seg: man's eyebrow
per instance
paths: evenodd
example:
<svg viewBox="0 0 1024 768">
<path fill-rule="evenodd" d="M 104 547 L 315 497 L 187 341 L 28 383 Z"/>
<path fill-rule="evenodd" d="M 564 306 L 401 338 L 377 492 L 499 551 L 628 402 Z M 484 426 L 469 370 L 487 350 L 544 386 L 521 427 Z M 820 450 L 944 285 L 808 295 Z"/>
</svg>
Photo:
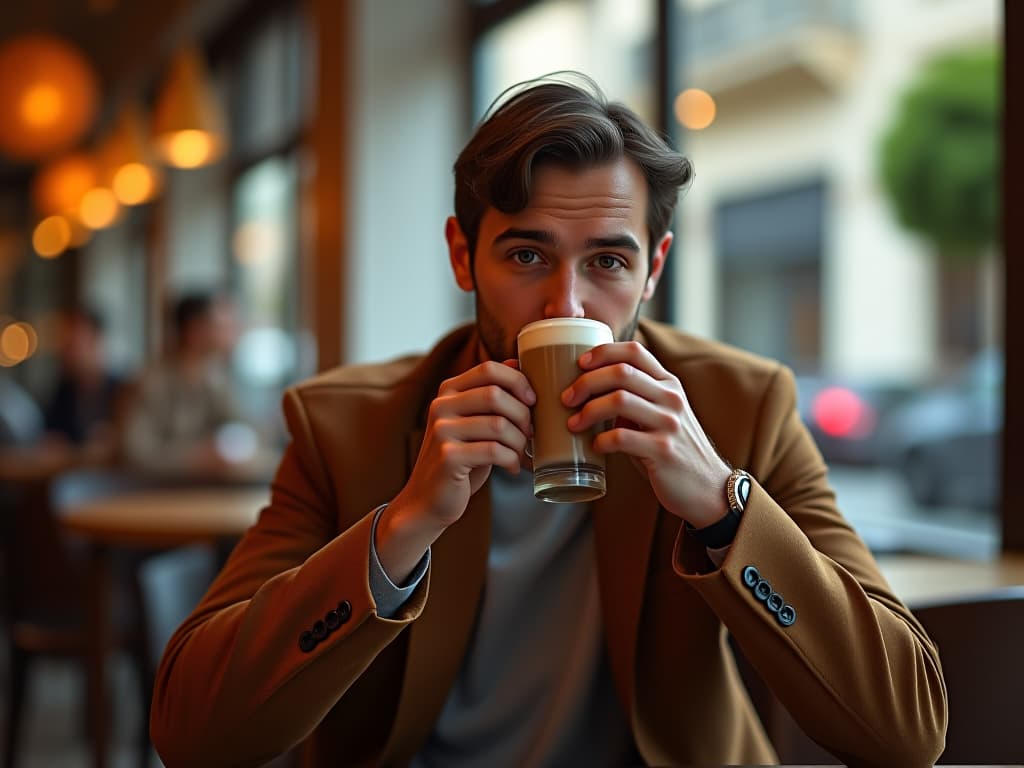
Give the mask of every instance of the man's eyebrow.
<svg viewBox="0 0 1024 768">
<path fill-rule="evenodd" d="M 598 248 L 625 248 L 633 251 L 639 253 L 641 249 L 639 242 L 632 236 L 627 234 L 613 236 L 588 239 L 585 244 L 587 249 Z"/>
<path fill-rule="evenodd" d="M 494 242 L 497 243 L 509 240 L 524 240 L 533 241 L 549 245 L 555 245 L 555 237 L 551 232 L 543 230 L 525 229 L 510 227 L 502 232 L 495 238 Z"/>
<path fill-rule="evenodd" d="M 509 240 L 523 240 L 532 241 L 548 245 L 556 245 L 556 240 L 553 234 L 547 230 L 525 229 L 510 227 L 496 236 L 494 242 L 498 243 Z M 626 234 L 592 238 L 586 240 L 585 245 L 586 249 L 605 248 L 624 248 L 639 253 L 641 249 L 639 242 L 631 235 Z"/>
</svg>

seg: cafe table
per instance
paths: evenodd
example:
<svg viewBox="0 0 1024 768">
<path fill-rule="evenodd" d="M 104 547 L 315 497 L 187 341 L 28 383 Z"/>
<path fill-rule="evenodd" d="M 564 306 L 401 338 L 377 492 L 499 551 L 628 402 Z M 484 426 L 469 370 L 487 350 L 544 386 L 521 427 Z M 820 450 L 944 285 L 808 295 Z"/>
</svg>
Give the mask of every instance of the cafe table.
<svg viewBox="0 0 1024 768">
<path fill-rule="evenodd" d="M 265 484 L 261 487 L 229 485 L 167 487 L 118 492 L 107 496 L 99 496 L 61 511 L 61 525 L 69 533 L 84 540 L 89 546 L 88 621 L 89 641 L 87 683 L 88 713 L 92 735 L 92 764 L 98 768 L 108 763 L 109 715 L 106 661 L 112 642 L 110 594 L 112 587 L 112 554 L 118 550 L 159 552 L 187 545 L 206 543 L 222 548 L 245 532 L 255 521 L 270 495 Z"/>
</svg>

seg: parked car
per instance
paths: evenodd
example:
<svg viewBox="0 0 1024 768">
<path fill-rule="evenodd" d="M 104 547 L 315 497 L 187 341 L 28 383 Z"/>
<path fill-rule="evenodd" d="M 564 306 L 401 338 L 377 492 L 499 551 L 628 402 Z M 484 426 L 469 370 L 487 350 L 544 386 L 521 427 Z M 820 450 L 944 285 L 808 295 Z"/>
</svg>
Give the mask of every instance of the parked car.
<svg viewBox="0 0 1024 768">
<path fill-rule="evenodd" d="M 906 388 L 900 385 L 879 380 L 858 380 L 835 377 L 798 375 L 797 382 L 799 411 L 827 463 L 832 464 L 876 465 L 882 462 L 889 449 L 885 443 L 886 433 L 882 428 L 890 411 L 908 395 Z"/>
<path fill-rule="evenodd" d="M 1000 447 L 1002 434 L 1004 366 L 1002 352 L 995 350 L 987 350 L 977 356 L 949 382 L 921 392 L 893 411 L 887 429 L 891 434 L 892 453 L 889 461 L 904 478 L 914 502 L 926 506 L 960 506 L 979 509 L 994 509 L 997 503 L 1000 483 Z"/>
</svg>

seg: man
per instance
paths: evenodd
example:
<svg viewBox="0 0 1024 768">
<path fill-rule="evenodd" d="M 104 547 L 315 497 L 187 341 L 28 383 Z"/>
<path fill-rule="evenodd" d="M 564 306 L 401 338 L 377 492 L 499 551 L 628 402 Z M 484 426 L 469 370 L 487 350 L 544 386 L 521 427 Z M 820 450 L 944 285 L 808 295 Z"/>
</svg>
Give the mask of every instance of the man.
<svg viewBox="0 0 1024 768">
<path fill-rule="evenodd" d="M 77 446 L 97 458 L 113 458 L 116 448 L 116 424 L 123 386 L 121 379 L 107 369 L 103 345 L 103 320 L 97 312 L 85 306 L 72 306 L 62 311 L 58 317 L 56 340 L 58 375 L 55 387 L 44 410 L 45 426 L 48 439 Z"/>
<path fill-rule="evenodd" d="M 304 741 L 311 765 L 580 765 L 765 763 L 776 760 L 724 643 L 726 629 L 806 731 L 851 765 L 931 765 L 942 748 L 946 702 L 937 653 L 917 622 L 889 589 L 864 545 L 836 510 L 823 462 L 796 414 L 793 376 L 781 365 L 636 318 L 656 288 L 672 241 L 668 229 L 679 189 L 690 180 L 691 166 L 627 109 L 575 85 L 542 80 L 513 92 L 479 128 L 456 162 L 456 214 L 446 232 L 456 282 L 476 296 L 476 324 L 452 332 L 425 357 L 332 371 L 288 391 L 283 405 L 292 437 L 259 522 L 244 538 L 203 601 L 170 642 L 158 675 L 152 735 L 167 764 L 258 764 Z M 608 456 L 608 496 L 588 505 L 546 506 L 533 499 L 526 451 L 534 393 L 514 363 L 516 332 L 529 321 L 560 316 L 596 318 L 613 328 L 617 341 L 580 358 L 581 375 L 563 395 L 574 431 L 610 421 L 594 445 Z"/>
<path fill-rule="evenodd" d="M 172 315 L 173 341 L 172 351 L 166 360 L 143 375 L 127 414 L 123 443 L 126 463 L 155 474 L 220 476 L 244 472 L 257 454 L 258 440 L 255 431 L 244 423 L 232 389 L 227 360 L 237 335 L 234 306 L 229 297 L 203 292 L 185 294 L 175 302 Z"/>
</svg>

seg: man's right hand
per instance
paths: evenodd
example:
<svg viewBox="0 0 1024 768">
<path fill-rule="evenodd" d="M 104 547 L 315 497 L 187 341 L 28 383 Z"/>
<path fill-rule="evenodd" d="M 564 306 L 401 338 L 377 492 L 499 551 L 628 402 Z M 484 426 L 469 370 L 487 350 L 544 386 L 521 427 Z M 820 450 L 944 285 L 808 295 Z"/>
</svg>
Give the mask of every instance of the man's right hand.
<svg viewBox="0 0 1024 768">
<path fill-rule="evenodd" d="M 499 466 L 514 474 L 519 472 L 532 431 L 529 408 L 536 402 L 536 397 L 514 359 L 503 364 L 491 361 L 483 363 L 443 383 L 430 407 L 423 442 L 410 478 L 402 490 L 383 513 L 378 523 L 375 544 L 381 564 L 394 583 L 402 584 L 434 540 L 463 514 L 471 497 L 486 481 L 493 466 Z"/>
</svg>

